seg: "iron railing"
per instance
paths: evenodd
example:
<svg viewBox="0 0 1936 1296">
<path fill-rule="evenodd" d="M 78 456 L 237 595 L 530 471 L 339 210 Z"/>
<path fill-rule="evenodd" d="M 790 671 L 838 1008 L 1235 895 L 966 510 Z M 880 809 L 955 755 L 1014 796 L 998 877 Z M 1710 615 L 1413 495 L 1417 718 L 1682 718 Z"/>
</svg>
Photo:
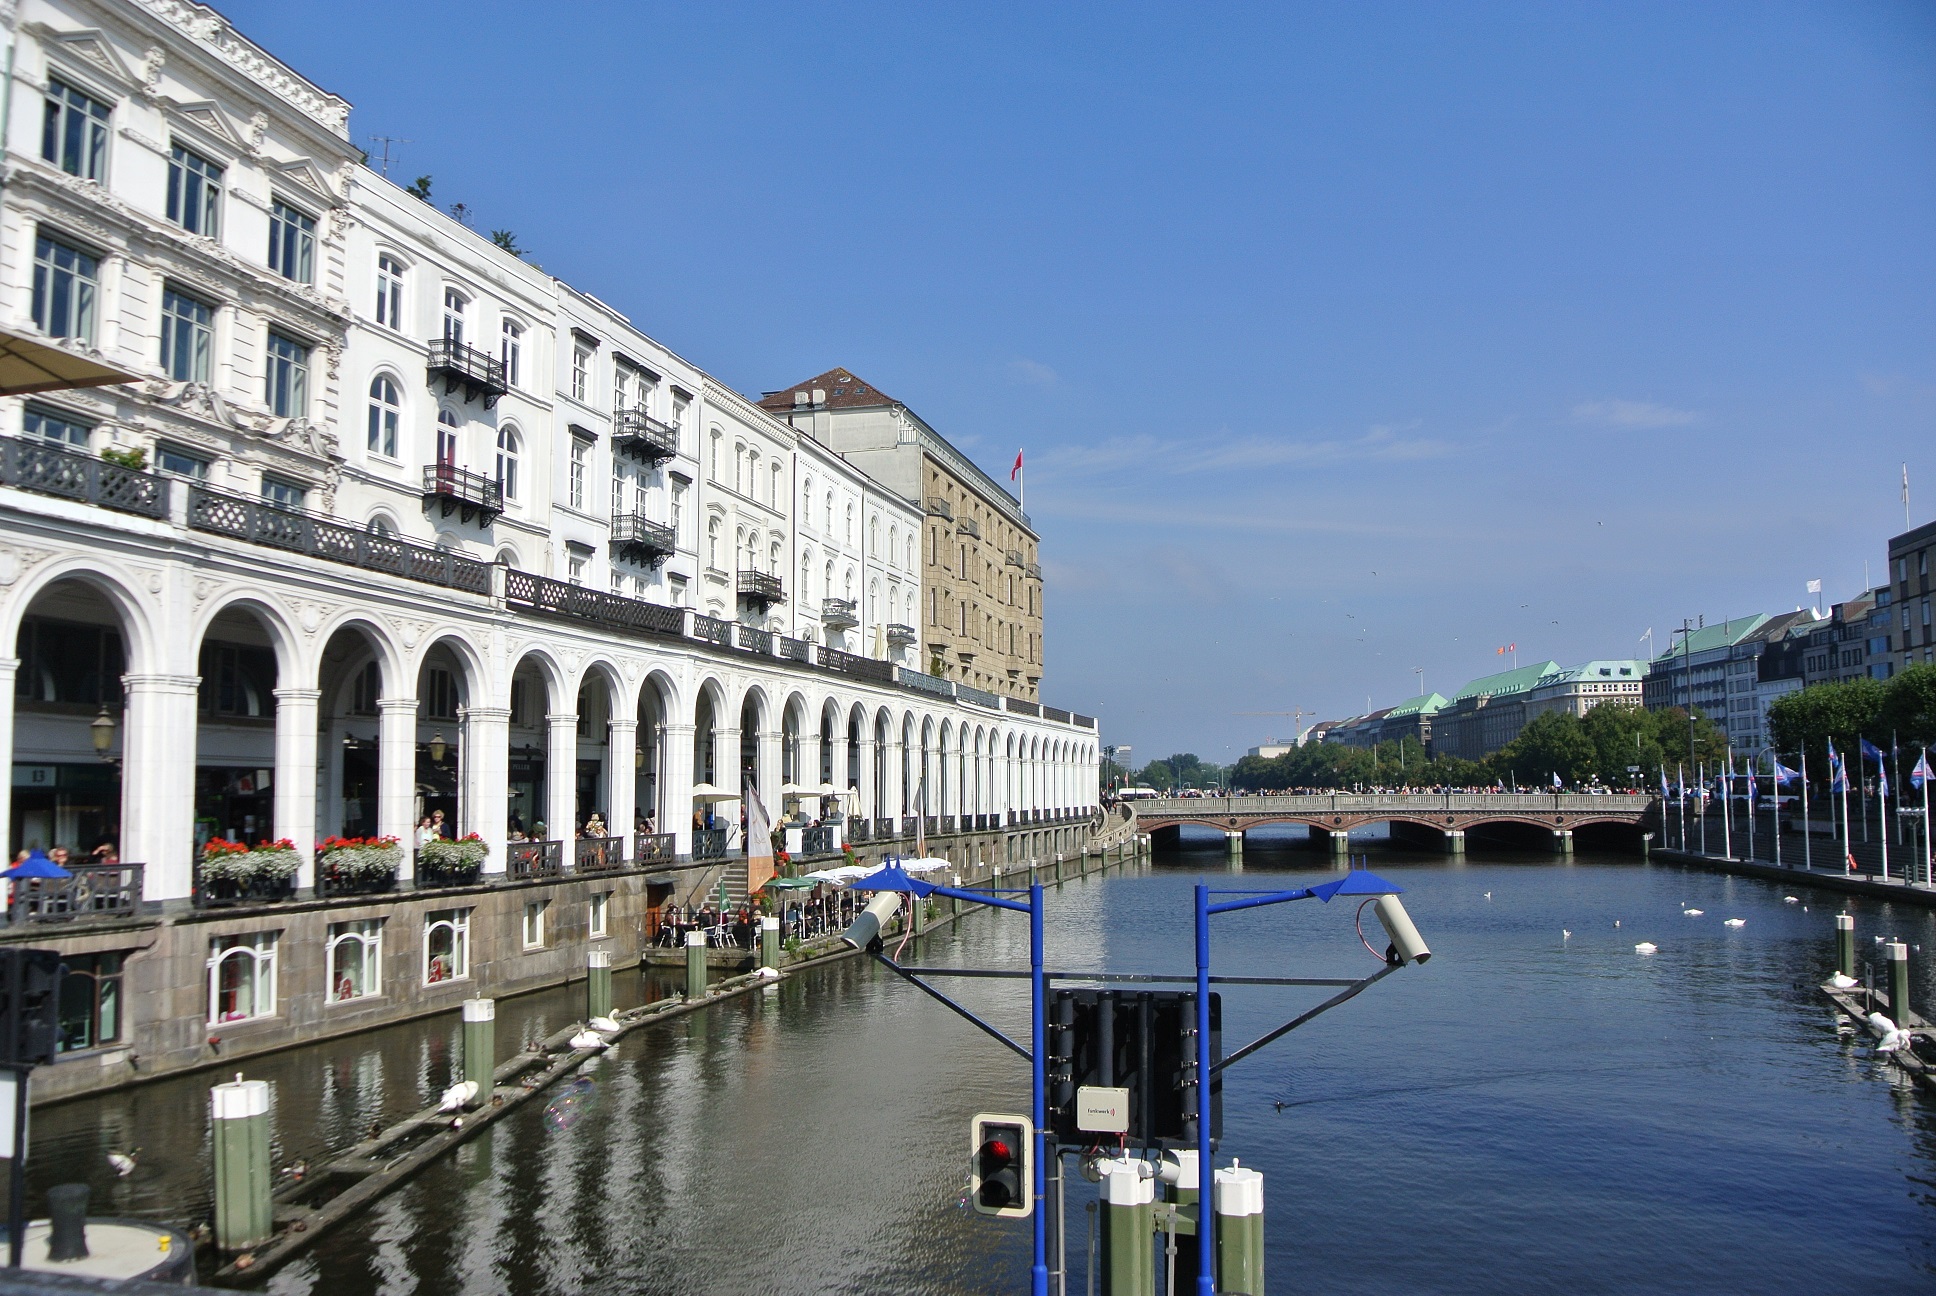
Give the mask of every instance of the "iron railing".
<svg viewBox="0 0 1936 1296">
<path fill-rule="evenodd" d="M 554 876 L 562 873 L 563 844 L 561 840 L 510 842 L 507 847 L 508 874 L 514 878 L 525 878 Z"/>
<path fill-rule="evenodd" d="M 822 601 L 821 620 L 827 628 L 837 630 L 853 628 L 858 624 L 857 607 L 854 600 L 842 598 L 827 598 Z"/>
<path fill-rule="evenodd" d="M 241 880 L 204 878 L 201 862 L 196 861 L 191 874 L 191 904 L 196 908 L 276 903 L 295 899 L 297 887 L 295 875 L 280 879 L 257 877 Z"/>
<path fill-rule="evenodd" d="M 881 683 L 892 683 L 894 668 L 891 663 L 858 656 L 822 645 L 817 651 L 817 659 L 820 665 L 844 674 Z"/>
<path fill-rule="evenodd" d="M 963 684 L 956 684 L 955 693 L 958 700 L 991 709 L 1001 710 L 1001 698 L 993 693 Z"/>
<path fill-rule="evenodd" d="M 452 464 L 436 463 L 424 466 L 422 495 L 425 500 L 439 503 L 445 516 L 460 510 L 464 521 L 469 522 L 473 515 L 481 515 L 486 521 L 503 512 L 503 494 L 498 484 L 484 475 L 459 468 Z"/>
<path fill-rule="evenodd" d="M 506 573 L 505 596 L 507 604 L 536 612 L 591 622 L 626 631 L 675 636 L 682 635 L 684 614 L 681 609 L 603 592 L 510 568 Z"/>
<path fill-rule="evenodd" d="M 956 526 L 957 534 L 967 535 L 977 539 L 981 539 L 981 530 L 976 519 L 964 516 L 958 520 Z"/>
<path fill-rule="evenodd" d="M 941 678 L 907 667 L 899 667 L 895 673 L 896 681 L 906 687 L 940 697 L 953 697 L 955 692 L 955 685 Z"/>
<path fill-rule="evenodd" d="M 892 840 L 897 836 L 898 822 L 895 817 L 881 817 L 873 821 L 875 838 L 879 840 Z"/>
<path fill-rule="evenodd" d="M 732 640 L 734 623 L 695 612 L 692 621 L 692 637 L 698 640 L 715 644 L 722 647 L 730 647 Z"/>
<path fill-rule="evenodd" d="M 940 816 L 940 833 L 951 834 L 956 831 L 956 816 L 951 814 Z"/>
<path fill-rule="evenodd" d="M 420 890 L 476 885 L 481 874 L 482 863 L 460 864 L 438 864 L 425 859 L 420 852 L 415 855 L 414 879 L 416 888 Z"/>
<path fill-rule="evenodd" d="M 735 624 L 735 633 L 737 646 L 743 649 L 771 656 L 773 652 L 774 638 L 773 632 L 741 624 Z"/>
<path fill-rule="evenodd" d="M 1096 718 L 1082 715 L 1078 713 L 1071 715 L 1071 723 L 1078 727 L 1094 729 L 1098 726 Z"/>
<path fill-rule="evenodd" d="M 169 512 L 169 481 L 159 475 L 125 467 L 50 443 L 15 437 L 0 438 L 0 484 L 32 492 L 75 500 L 133 514 L 165 519 Z"/>
<path fill-rule="evenodd" d="M 655 566 L 674 555 L 677 550 L 677 534 L 671 526 L 651 521 L 640 514 L 620 514 L 611 519 L 612 545 L 621 557 Z"/>
<path fill-rule="evenodd" d="M 918 632 L 912 627 L 904 624 L 890 623 L 885 631 L 888 644 L 893 647 L 909 647 L 918 643 Z"/>
<path fill-rule="evenodd" d="M 737 573 L 737 590 L 740 597 L 763 604 L 768 604 L 785 601 L 782 581 L 778 575 L 751 570 L 742 570 Z"/>
<path fill-rule="evenodd" d="M 674 426 L 655 419 L 642 410 L 619 410 L 614 417 L 613 450 L 655 465 L 677 456 L 679 452 L 679 430 Z"/>
<path fill-rule="evenodd" d="M 869 820 L 860 818 L 854 818 L 846 822 L 845 829 L 851 842 L 858 843 L 865 843 L 874 839 Z"/>
<path fill-rule="evenodd" d="M 676 838 L 674 834 L 662 833 L 636 832 L 634 836 L 634 863 L 640 865 L 662 862 L 670 862 L 676 859 Z"/>
<path fill-rule="evenodd" d="M 782 636 L 779 641 L 779 655 L 781 659 L 803 663 L 810 661 L 809 647 L 807 641 L 786 636 Z"/>
<path fill-rule="evenodd" d="M 1004 557 L 1005 566 L 1011 566 L 1023 569 L 1025 561 L 1021 550 L 1005 550 Z"/>
<path fill-rule="evenodd" d="M 829 826 L 809 826 L 803 830 L 803 841 L 802 850 L 804 854 L 813 855 L 830 853 L 833 849 L 832 843 L 833 833 Z"/>
<path fill-rule="evenodd" d="M 724 859 L 727 855 L 727 829 L 693 829 L 691 858 L 695 860 Z"/>
<path fill-rule="evenodd" d="M 1041 707 L 1037 704 L 1010 697 L 1004 699 L 1004 707 L 1009 713 L 1037 716 L 1041 716 Z"/>
<path fill-rule="evenodd" d="M 1062 709 L 1043 705 L 1040 710 L 1043 718 L 1062 723 L 1070 723 L 1071 713 Z"/>
<path fill-rule="evenodd" d="M 14 881 L 7 910 L 9 924 L 106 921 L 133 916 L 141 906 L 144 870 L 142 863 L 70 864 L 71 877 L 59 879 L 25 878 Z"/>
<path fill-rule="evenodd" d="M 447 394 L 453 393 L 462 385 L 467 399 L 482 395 L 487 408 L 493 407 L 498 399 L 509 391 L 505 368 L 501 360 L 485 352 L 447 338 L 441 338 L 430 341 L 427 362 L 427 377 L 432 380 L 444 379 Z"/>
<path fill-rule="evenodd" d="M 1042 570 L 1039 563 L 1031 561 L 1024 564 L 1024 569 L 1027 576 L 1038 580 L 1042 579 Z"/>
<path fill-rule="evenodd" d="M 951 505 L 946 499 L 939 497 L 928 497 L 926 504 L 927 515 L 940 517 L 952 521 L 954 517 Z"/>
<path fill-rule="evenodd" d="M 323 859 L 317 858 L 315 874 L 315 891 L 318 897 L 365 894 L 384 894 L 395 890 L 398 882 L 397 872 L 394 868 L 385 873 L 373 875 L 342 875 L 327 865 Z"/>
<path fill-rule="evenodd" d="M 900 831 L 899 835 L 904 839 L 911 839 L 916 835 L 918 828 L 918 816 L 904 815 L 901 819 Z"/>
<path fill-rule="evenodd" d="M 187 521 L 190 528 L 471 593 L 490 594 L 492 565 L 479 562 L 387 535 L 375 534 L 337 520 L 264 500 L 220 492 L 197 484 L 189 486 Z"/>
<path fill-rule="evenodd" d="M 573 858 L 575 871 L 583 873 L 619 870 L 626 867 L 623 855 L 623 838 L 616 836 L 592 838 L 583 837 L 573 840 Z"/>
</svg>

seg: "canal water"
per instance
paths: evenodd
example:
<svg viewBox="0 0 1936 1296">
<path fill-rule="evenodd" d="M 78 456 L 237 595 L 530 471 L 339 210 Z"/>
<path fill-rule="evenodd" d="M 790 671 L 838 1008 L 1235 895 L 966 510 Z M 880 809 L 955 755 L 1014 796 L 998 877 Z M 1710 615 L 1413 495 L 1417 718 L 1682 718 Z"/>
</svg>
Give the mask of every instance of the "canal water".
<svg viewBox="0 0 1936 1296">
<path fill-rule="evenodd" d="M 1379 850 L 1371 866 L 1397 882 L 1435 954 L 1227 1072 L 1225 1150 L 1265 1173 L 1271 1290 L 1340 1292 L 1811 1292 L 1890 1283 L 1928 1290 L 1936 1266 L 1936 1111 L 1838 1025 L 1814 987 L 1831 967 L 1835 896 L 1617 857 L 1474 855 L 1463 862 Z M 519 1111 L 319 1244 L 268 1282 L 279 1293 L 954 1293 L 1026 1291 L 1027 1223 L 985 1219 L 963 1206 L 969 1115 L 980 1110 L 1027 1111 L 1027 1073 L 1017 1059 L 909 987 L 851 960 L 625 1038 L 573 1103 Z M 208 1214 L 205 1075 L 37 1112 L 33 1199 L 54 1181 L 92 1181 L 96 1211 L 188 1222 Z M 1319 856 L 1254 847 L 1232 877 L 1220 849 L 1159 856 L 1152 866 L 1051 891 L 1051 966 L 1158 973 L 1190 969 L 1190 884 L 1262 888 L 1321 879 Z M 459 1027 L 439 1019 L 282 1054 L 244 1068 L 275 1088 L 279 1164 L 319 1157 L 430 1099 L 450 1081 Z M 1245 975 L 1360 975 L 1377 967 L 1353 929 L 1355 903 L 1301 903 L 1215 919 L 1217 971 Z M 921 962 L 1026 966 L 1026 921 L 986 912 L 933 939 Z M 1920 995 L 1935 1005 L 1936 924 L 1928 911 L 1853 901 L 1865 957 L 1880 933 L 1918 944 Z M 1225 991 L 1226 1049 L 1308 1007 L 1316 992 L 1234 988 Z M 560 1028 L 580 1009 L 582 986 L 500 1004 L 501 1051 Z M 1016 986 L 959 981 L 963 996 L 1020 1035 L 1027 1007 Z M 1085 1292 L 1089 1188 L 1071 1176 L 1069 1291 Z M 135 1174 L 114 1178 L 104 1153 L 142 1146 Z M 622 975 L 619 1002 L 659 991 Z"/>
</svg>

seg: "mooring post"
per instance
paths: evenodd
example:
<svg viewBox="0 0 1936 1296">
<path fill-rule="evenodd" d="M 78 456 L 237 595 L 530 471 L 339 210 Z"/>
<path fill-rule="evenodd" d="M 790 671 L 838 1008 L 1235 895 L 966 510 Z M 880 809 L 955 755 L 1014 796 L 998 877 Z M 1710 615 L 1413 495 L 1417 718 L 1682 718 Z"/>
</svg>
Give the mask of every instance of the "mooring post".
<svg viewBox="0 0 1936 1296">
<path fill-rule="evenodd" d="M 462 1039 L 464 1080 L 477 1084 L 477 1093 L 480 1100 L 486 1100 L 494 1086 L 495 1052 L 495 1000 L 488 998 L 465 999 L 462 1004 L 463 1035 Z"/>
<path fill-rule="evenodd" d="M 612 1012 L 612 979 L 609 950 L 594 950 L 587 953 L 587 1018 L 610 1017 Z"/>
<path fill-rule="evenodd" d="M 686 994 L 688 999 L 696 999 L 705 996 L 707 988 L 707 942 L 706 933 L 700 929 L 686 932 L 685 942 L 686 950 Z"/>
<path fill-rule="evenodd" d="M 1855 974 L 1854 941 L 1854 917 L 1845 911 L 1836 915 L 1837 947 L 1837 969 L 1842 975 L 1853 978 Z"/>
<path fill-rule="evenodd" d="M 1198 1254 L 1204 1213 L 1200 1207 L 1199 1152 L 1195 1149 L 1174 1149 L 1165 1153 L 1159 1177 L 1165 1186 L 1165 1201 L 1174 1206 L 1179 1217 L 1175 1229 L 1177 1250 L 1176 1273 L 1186 1276 L 1199 1271 L 1201 1264 Z"/>
<path fill-rule="evenodd" d="M 244 1081 L 239 1073 L 235 1081 L 216 1085 L 210 1092 L 215 1193 L 214 1223 L 218 1248 L 229 1253 L 247 1251 L 270 1242 L 273 1232 L 272 1178 L 270 1169 L 269 1086 L 265 1081 Z"/>
<path fill-rule="evenodd" d="M 1242 831 L 1229 829 L 1226 833 L 1228 855 L 1234 858 L 1241 859 L 1244 848 L 1244 837 Z"/>
<path fill-rule="evenodd" d="M 761 966 L 778 969 L 781 955 L 780 920 L 778 916 L 768 914 L 760 918 L 760 934 Z"/>
<path fill-rule="evenodd" d="M 1459 856 L 1463 856 L 1466 851 L 1465 830 L 1448 830 L 1445 834 L 1445 849 L 1447 854 Z"/>
<path fill-rule="evenodd" d="M 1347 856 L 1349 849 L 1349 831 L 1332 831 L 1330 835 L 1331 841 L 1331 851 L 1334 856 Z"/>
<path fill-rule="evenodd" d="M 1890 967 L 1890 1015 L 1899 1026 L 1907 1026 L 1911 1015 L 1909 1000 L 1909 950 L 1906 943 L 1895 941 L 1886 946 Z"/>
<path fill-rule="evenodd" d="M 1571 830 L 1563 829 L 1556 829 L 1553 834 L 1555 851 L 1560 854 L 1569 855 L 1573 853 L 1573 834 Z"/>
<path fill-rule="evenodd" d="M 1234 1296 L 1264 1296 L 1264 1225 L 1263 1176 L 1257 1171 L 1239 1166 L 1233 1159 L 1232 1166 L 1215 1171 L 1215 1242 L 1217 1253 L 1217 1291 Z"/>
<path fill-rule="evenodd" d="M 1146 1177 L 1144 1164 L 1128 1157 L 1101 1161 L 1103 1212 L 1100 1249 L 1103 1273 L 1102 1296 L 1155 1296 L 1154 1239 L 1154 1180 Z"/>
</svg>

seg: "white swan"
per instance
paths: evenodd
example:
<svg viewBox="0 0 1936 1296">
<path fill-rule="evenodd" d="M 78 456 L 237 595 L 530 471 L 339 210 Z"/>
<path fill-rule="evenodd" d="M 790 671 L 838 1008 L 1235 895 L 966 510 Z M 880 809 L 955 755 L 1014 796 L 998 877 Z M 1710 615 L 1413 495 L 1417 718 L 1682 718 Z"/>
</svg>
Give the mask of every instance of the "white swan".
<svg viewBox="0 0 1936 1296">
<path fill-rule="evenodd" d="M 466 1080 L 450 1087 L 443 1093 L 439 1107 L 440 1112 L 454 1112 L 462 1110 L 475 1100 L 479 1092 L 478 1082 Z"/>
<path fill-rule="evenodd" d="M 1745 926 L 1746 919 L 1740 918 L 1731 918 L 1724 921 L 1724 925 L 1733 928 L 1739 928 Z"/>
<path fill-rule="evenodd" d="M 1867 1019 L 1868 1025 L 1880 1038 L 1874 1050 L 1881 1053 L 1898 1051 L 1910 1042 L 1910 1032 L 1897 1026 L 1890 1018 L 1879 1012 L 1871 1012 Z"/>
<path fill-rule="evenodd" d="M 590 1019 L 587 1023 L 589 1029 L 605 1034 L 616 1034 L 622 1029 L 615 1019 L 608 1016 L 597 1016 Z"/>
<path fill-rule="evenodd" d="M 755 974 L 760 980 L 775 981 L 781 979 L 781 973 L 776 969 L 770 966 L 761 966 Z"/>
<path fill-rule="evenodd" d="M 1698 908 L 1684 908 L 1682 911 L 1685 916 L 1695 917 L 1703 915 L 1704 911 Z"/>
<path fill-rule="evenodd" d="M 1657 952 L 1658 946 L 1651 942 L 1643 942 L 1635 945 L 1635 952 L 1644 955 L 1651 955 Z"/>
<path fill-rule="evenodd" d="M 1791 896 L 1784 896 L 1784 903 L 1791 904 L 1795 904 L 1800 903 L 1798 897 L 1790 895 Z"/>
<path fill-rule="evenodd" d="M 1850 976 L 1845 976 L 1838 972 L 1828 979 L 1828 983 L 1838 990 L 1852 990 L 1863 983 Z"/>
<path fill-rule="evenodd" d="M 607 1045 L 607 1041 L 602 1036 L 591 1030 L 582 1030 L 571 1037 L 568 1043 L 569 1047 L 576 1050 L 581 1049 L 604 1049 Z"/>
<path fill-rule="evenodd" d="M 1563 939 L 1569 939 L 1572 933 L 1566 929 L 1562 929 L 1562 935 Z"/>
</svg>

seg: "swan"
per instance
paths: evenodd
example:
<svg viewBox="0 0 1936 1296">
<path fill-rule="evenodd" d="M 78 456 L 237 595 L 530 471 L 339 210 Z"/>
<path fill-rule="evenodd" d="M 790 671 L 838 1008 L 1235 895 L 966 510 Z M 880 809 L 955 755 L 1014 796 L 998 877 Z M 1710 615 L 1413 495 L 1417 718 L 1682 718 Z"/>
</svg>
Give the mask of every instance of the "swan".
<svg viewBox="0 0 1936 1296">
<path fill-rule="evenodd" d="M 1616 929 L 1620 928 L 1621 924 L 1620 920 L 1616 919 L 1614 925 Z"/>
<path fill-rule="evenodd" d="M 1656 953 L 1658 948 L 1653 942 L 1643 942 L 1635 945 L 1635 951 L 1640 954 L 1645 955 L 1650 955 Z"/>
<path fill-rule="evenodd" d="M 605 1034 L 616 1034 L 622 1029 L 615 1019 L 608 1016 L 597 1016 L 592 1018 L 586 1023 L 589 1029 Z"/>
<path fill-rule="evenodd" d="M 128 1177 L 136 1168 L 137 1160 L 141 1151 L 141 1147 L 135 1147 L 126 1153 L 109 1152 L 106 1157 L 118 1177 Z"/>
<path fill-rule="evenodd" d="M 1733 928 L 1739 928 L 1745 926 L 1746 919 L 1742 918 L 1731 918 L 1724 921 L 1724 925 Z"/>
<path fill-rule="evenodd" d="M 1492 898 L 1492 891 L 1488 891 L 1482 894 L 1489 902 Z"/>
<path fill-rule="evenodd" d="M 781 973 L 776 969 L 770 966 L 761 966 L 755 974 L 759 980 L 775 981 L 781 978 Z"/>
<path fill-rule="evenodd" d="M 1856 979 L 1848 976 L 1838 971 L 1829 979 L 1829 985 L 1834 988 L 1845 990 L 1856 988 L 1860 984 Z"/>
<path fill-rule="evenodd" d="M 460 1111 L 476 1099 L 479 1091 L 478 1082 L 467 1080 L 451 1086 L 443 1093 L 439 1106 L 439 1112 L 451 1112 Z"/>
<path fill-rule="evenodd" d="M 1789 904 L 1795 904 L 1800 903 L 1798 897 L 1790 895 L 1791 896 L 1783 896 L 1784 903 Z"/>
<path fill-rule="evenodd" d="M 1910 1032 L 1900 1027 L 1885 1015 L 1879 1012 L 1871 1012 L 1867 1019 L 1868 1025 L 1880 1038 L 1875 1048 L 1876 1052 L 1894 1052 L 1906 1046 L 1910 1041 Z"/>
<path fill-rule="evenodd" d="M 1572 933 L 1567 929 L 1562 929 L 1562 935 L 1563 939 L 1569 939 Z"/>
<path fill-rule="evenodd" d="M 1704 915 L 1704 911 L 1698 908 L 1684 908 L 1682 911 L 1685 916 L 1696 917 Z"/>
<path fill-rule="evenodd" d="M 607 1041 L 601 1036 L 592 1030 L 583 1030 L 571 1037 L 567 1044 L 573 1049 L 601 1049 L 606 1047 Z"/>
</svg>

